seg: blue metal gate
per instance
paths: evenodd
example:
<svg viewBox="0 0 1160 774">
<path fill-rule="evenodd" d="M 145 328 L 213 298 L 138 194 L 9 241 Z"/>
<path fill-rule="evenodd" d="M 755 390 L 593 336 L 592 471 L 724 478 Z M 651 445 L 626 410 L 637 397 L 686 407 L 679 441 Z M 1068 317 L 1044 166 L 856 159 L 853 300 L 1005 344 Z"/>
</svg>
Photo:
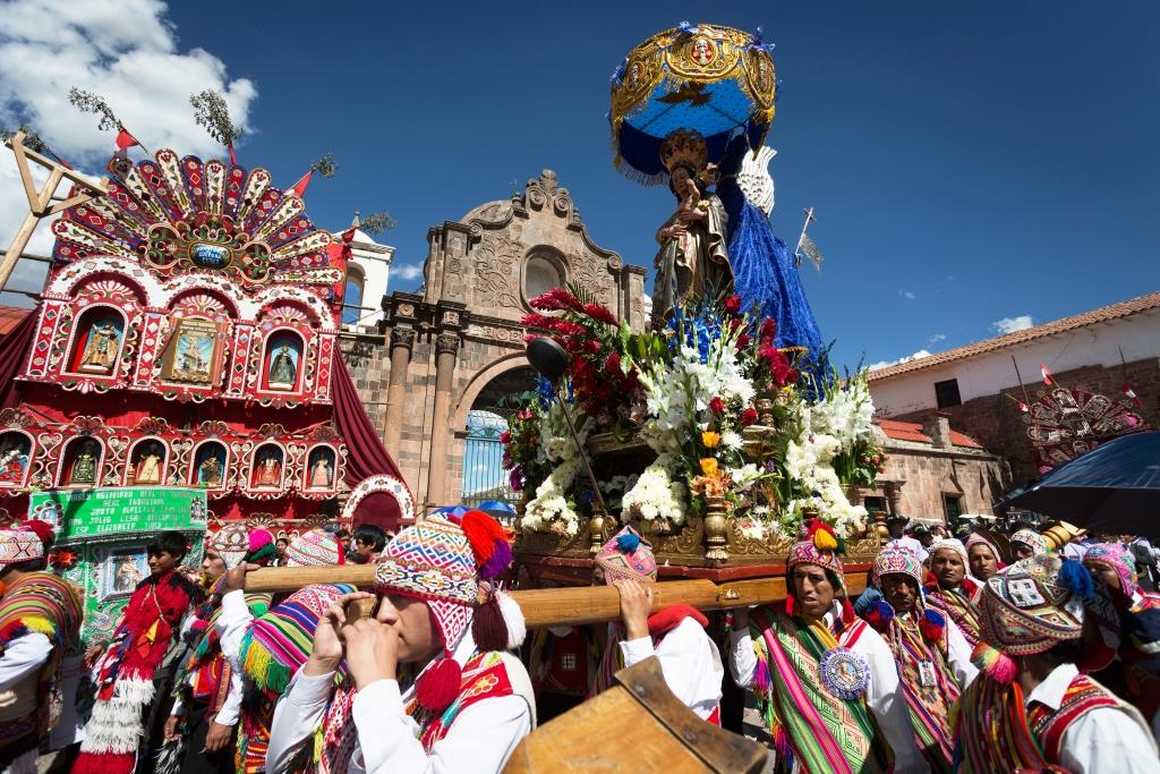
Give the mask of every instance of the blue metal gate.
<svg viewBox="0 0 1160 774">
<path fill-rule="evenodd" d="M 510 487 L 509 473 L 503 466 L 503 445 L 500 439 L 501 434 L 509 428 L 505 417 L 491 411 L 481 410 L 470 410 L 467 419 L 467 436 L 464 450 L 461 501 L 466 506 L 476 506 L 487 499 L 504 501 L 514 506 L 519 496 Z"/>
</svg>

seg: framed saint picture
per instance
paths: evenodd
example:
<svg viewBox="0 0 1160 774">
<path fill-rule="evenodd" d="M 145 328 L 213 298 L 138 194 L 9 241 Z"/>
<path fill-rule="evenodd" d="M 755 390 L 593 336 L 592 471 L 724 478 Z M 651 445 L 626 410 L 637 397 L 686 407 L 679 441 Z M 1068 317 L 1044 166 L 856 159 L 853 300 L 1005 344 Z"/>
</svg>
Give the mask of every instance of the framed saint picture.
<svg viewBox="0 0 1160 774">
<path fill-rule="evenodd" d="M 105 561 L 101 574 L 100 597 L 104 599 L 111 596 L 131 594 L 139 582 L 150 574 L 145 548 L 113 551 Z"/>
<path fill-rule="evenodd" d="M 182 318 L 178 322 L 163 354 L 162 365 L 162 377 L 164 381 L 203 386 L 213 386 L 218 375 L 219 364 L 218 327 L 215 322 L 200 318 Z"/>
</svg>

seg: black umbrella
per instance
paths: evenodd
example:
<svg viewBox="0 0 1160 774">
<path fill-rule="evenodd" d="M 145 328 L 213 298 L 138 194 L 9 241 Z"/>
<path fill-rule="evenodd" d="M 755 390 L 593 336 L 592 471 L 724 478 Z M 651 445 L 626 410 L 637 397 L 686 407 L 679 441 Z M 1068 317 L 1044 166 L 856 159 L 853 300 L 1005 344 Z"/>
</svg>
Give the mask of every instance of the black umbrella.
<svg viewBox="0 0 1160 774">
<path fill-rule="evenodd" d="M 1001 511 L 1013 508 L 1032 510 L 1098 532 L 1135 534 L 1153 539 L 1160 538 L 1160 431 L 1149 431 L 1122 436 L 1056 468 L 1033 486 L 1010 496 L 995 507 Z"/>
</svg>

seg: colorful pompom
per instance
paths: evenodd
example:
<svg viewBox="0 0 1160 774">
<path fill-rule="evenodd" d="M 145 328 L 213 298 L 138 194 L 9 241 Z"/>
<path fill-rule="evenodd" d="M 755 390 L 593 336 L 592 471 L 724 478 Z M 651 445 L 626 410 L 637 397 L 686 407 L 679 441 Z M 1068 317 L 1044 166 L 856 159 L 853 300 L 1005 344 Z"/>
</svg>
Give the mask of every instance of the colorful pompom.
<svg viewBox="0 0 1160 774">
<path fill-rule="evenodd" d="M 513 557 L 510 545 L 506 540 L 498 540 L 494 542 L 492 555 L 479 570 L 479 577 L 486 579 L 491 579 L 500 576 L 510 565 Z"/>
<path fill-rule="evenodd" d="M 485 513 L 481 511 L 468 511 L 462 518 L 461 527 L 468 540 L 476 559 L 476 567 L 482 567 L 491 559 L 496 549 L 497 540 L 506 542 L 506 535 L 501 525 Z"/>
<path fill-rule="evenodd" d="M 1090 599 L 1094 593 L 1094 586 L 1091 574 L 1079 560 L 1063 559 L 1057 577 L 1058 583 L 1078 598 L 1084 600 Z"/>
<path fill-rule="evenodd" d="M 426 669 L 416 682 L 416 698 L 420 706 L 428 711 L 438 713 L 447 708 L 460 692 L 462 673 L 460 665 L 447 652 L 446 654 Z"/>
<path fill-rule="evenodd" d="M 972 663 L 990 678 L 1004 685 L 1010 685 L 1018 675 L 1018 665 L 1011 657 L 1002 653 L 984 641 L 980 641 L 976 646 L 972 654 Z"/>
<path fill-rule="evenodd" d="M 45 547 L 50 547 L 56 537 L 52 526 L 43 520 L 35 519 L 29 519 L 22 524 L 26 529 L 35 533 Z"/>
<path fill-rule="evenodd" d="M 819 550 L 824 550 L 835 551 L 839 546 L 838 540 L 831 527 L 824 522 L 819 518 L 812 518 L 807 525 L 808 533 L 812 539 L 814 546 Z"/>
<path fill-rule="evenodd" d="M 937 611 L 928 609 L 923 614 L 919 622 L 919 628 L 925 640 L 930 643 L 937 643 L 941 641 L 945 627 L 945 618 Z"/>
<path fill-rule="evenodd" d="M 629 530 L 617 536 L 616 540 L 618 550 L 626 554 L 632 554 L 636 552 L 640 545 L 641 539 L 639 535 L 633 531 Z"/>
<path fill-rule="evenodd" d="M 895 614 L 893 607 L 882 598 L 879 598 L 872 601 L 862 616 L 876 630 L 881 631 L 887 628 L 893 619 Z"/>
</svg>

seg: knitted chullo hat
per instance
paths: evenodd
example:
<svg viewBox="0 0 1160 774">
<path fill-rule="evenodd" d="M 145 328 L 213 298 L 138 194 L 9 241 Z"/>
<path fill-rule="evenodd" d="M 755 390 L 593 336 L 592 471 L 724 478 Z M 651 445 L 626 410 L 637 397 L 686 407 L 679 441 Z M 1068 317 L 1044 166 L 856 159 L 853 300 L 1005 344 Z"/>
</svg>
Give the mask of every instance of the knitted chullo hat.
<svg viewBox="0 0 1160 774">
<path fill-rule="evenodd" d="M 1085 601 L 1091 598 L 1094 590 L 1091 574 L 1078 562 L 1061 558 L 1055 554 L 1039 554 L 1017 562 L 993 576 L 985 583 L 980 600 L 980 612 L 982 639 L 973 656 L 976 666 L 1001 682 L 1010 682 L 1018 671 L 1011 657 L 1042 653 L 1063 642 L 1080 638 L 1083 631 Z"/>
<path fill-rule="evenodd" d="M 987 531 L 974 531 L 968 537 L 965 544 L 968 554 L 974 545 L 982 545 L 987 547 L 993 555 L 997 563 L 997 569 L 1003 569 L 1007 564 L 1004 558 L 1005 554 L 1001 549 L 998 541 L 993 534 Z"/>
<path fill-rule="evenodd" d="M 637 531 L 630 526 L 626 526 L 605 543 L 594 558 L 594 566 L 602 571 L 604 584 L 610 585 L 620 579 L 655 581 L 657 576 L 657 566 L 650 544 L 641 537 Z"/>
<path fill-rule="evenodd" d="M 883 548 L 876 557 L 872 573 L 872 583 L 878 585 L 883 576 L 893 574 L 903 574 L 913 579 L 920 589 L 925 579 L 926 570 L 920 557 L 907 547 L 895 544 Z"/>
<path fill-rule="evenodd" d="M 43 525 L 51 536 L 51 527 L 44 522 L 36 521 L 31 521 L 23 523 L 17 528 L 0 530 L 0 569 L 17 563 L 45 558 L 46 553 L 45 546 L 45 540 L 41 535 L 42 528 L 34 527 L 33 523 Z"/>
<path fill-rule="evenodd" d="M 1120 580 L 1121 591 L 1129 598 L 1138 590 L 1138 578 L 1135 568 L 1135 562 L 1133 556 L 1126 547 L 1118 543 L 1097 543 L 1087 547 L 1087 551 L 1082 561 L 1085 565 L 1094 564 L 1105 566 L 1116 572 Z"/>
<path fill-rule="evenodd" d="M 443 655 L 424 670 L 416 683 L 416 697 L 421 707 L 434 712 L 441 712 L 457 697 L 460 688 L 461 668 L 451 655 L 470 625 L 476 648 L 481 651 L 509 650 L 522 644 L 525 633 L 524 617 L 513 599 L 495 589 L 494 582 L 510 564 L 512 555 L 506 532 L 500 524 L 482 511 L 469 511 L 460 518 L 453 515 L 432 515 L 402 530 L 387 544 L 376 565 L 376 591 L 381 594 L 393 594 L 422 600 L 427 604 L 444 649 Z"/>
<path fill-rule="evenodd" d="M 1049 549 L 1047 541 L 1043 536 L 1031 529 L 1027 528 L 1023 528 L 1012 534 L 1010 540 L 1011 544 L 1018 543 L 1022 543 L 1029 546 L 1035 555 L 1048 553 Z"/>
<path fill-rule="evenodd" d="M 243 520 L 223 525 L 219 530 L 210 537 L 209 548 L 223 560 L 227 570 L 235 569 L 244 559 L 249 547 L 249 531 Z"/>
<path fill-rule="evenodd" d="M 345 552 L 341 543 L 335 534 L 321 528 L 315 528 L 301 535 L 288 545 L 285 552 L 286 566 L 297 567 L 311 567 L 333 565 L 341 565 L 345 563 Z"/>
<path fill-rule="evenodd" d="M 264 565 L 273 560 L 277 557 L 277 548 L 274 536 L 269 530 L 262 528 L 255 528 L 248 533 L 248 549 L 244 560 L 249 563 L 255 563 Z"/>
<path fill-rule="evenodd" d="M 943 538 L 932 542 L 931 545 L 927 548 L 929 555 L 933 558 L 937 551 L 942 550 L 951 550 L 958 554 L 962 560 L 965 569 L 968 565 L 968 559 L 967 550 L 962 541 L 954 538 Z"/>
<path fill-rule="evenodd" d="M 793 591 L 793 571 L 796 566 L 803 564 L 810 564 L 819 566 L 833 574 L 836 578 L 838 587 L 835 592 L 842 601 L 842 619 L 846 624 L 853 623 L 855 615 L 847 595 L 846 583 L 843 565 L 839 555 L 844 551 L 844 544 L 829 525 L 824 523 L 820 518 L 815 518 L 804 524 L 804 537 L 792 546 L 786 560 L 787 595 L 785 607 L 787 614 L 794 615 L 797 604 Z"/>
<path fill-rule="evenodd" d="M 245 676 L 251 679 L 260 689 L 280 694 L 284 692 L 290 679 L 309 657 L 317 624 L 329 606 L 343 595 L 358 590 L 353 586 L 342 584 L 308 586 L 301 589 L 253 620 L 246 630 L 240 650 L 240 661 Z"/>
</svg>

